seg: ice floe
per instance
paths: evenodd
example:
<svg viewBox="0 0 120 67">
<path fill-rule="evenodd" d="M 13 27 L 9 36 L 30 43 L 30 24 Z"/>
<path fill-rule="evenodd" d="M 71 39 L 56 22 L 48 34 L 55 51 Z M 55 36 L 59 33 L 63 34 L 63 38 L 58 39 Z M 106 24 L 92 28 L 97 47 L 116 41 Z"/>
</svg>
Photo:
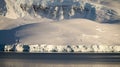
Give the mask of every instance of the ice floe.
<svg viewBox="0 0 120 67">
<path fill-rule="evenodd" d="M 20 44 L 17 44 L 13 45 L 5 45 L 4 47 L 4 51 L 9 51 L 24 52 L 32 52 L 47 53 L 56 53 L 54 52 L 61 53 L 69 53 L 73 52 L 77 53 L 84 52 L 82 53 L 91 52 L 96 52 L 100 53 L 111 52 L 120 52 L 120 46 L 118 45 L 52 45 L 40 44 L 42 45 L 38 44 L 32 45 L 28 45 L 24 44 L 26 45 Z"/>
</svg>

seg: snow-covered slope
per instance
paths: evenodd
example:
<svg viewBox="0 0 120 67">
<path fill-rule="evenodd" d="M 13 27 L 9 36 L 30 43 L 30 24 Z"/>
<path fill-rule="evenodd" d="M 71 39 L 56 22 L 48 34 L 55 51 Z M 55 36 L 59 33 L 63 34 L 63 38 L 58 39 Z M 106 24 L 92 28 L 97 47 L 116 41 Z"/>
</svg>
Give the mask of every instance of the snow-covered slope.
<svg viewBox="0 0 120 67">
<path fill-rule="evenodd" d="M 57 21 L 49 21 L 49 22 L 45 20 L 43 21 L 37 20 L 37 22 L 35 23 L 32 22 L 36 22 L 31 20 L 32 21 L 27 22 L 27 25 L 24 21 L 24 24 L 21 25 L 20 22 L 20 20 L 15 21 L 11 23 L 10 20 L 9 21 L 10 23 L 1 23 L 2 27 L 0 26 L 1 28 L 3 27 L 5 29 L 0 30 L 0 44 L 11 44 L 15 43 L 32 44 L 43 44 L 60 45 L 74 45 L 81 44 L 90 45 L 94 44 L 101 45 L 115 45 L 120 44 L 120 32 L 119 27 L 120 29 L 119 23 L 118 25 L 114 24 L 102 24 L 94 22 L 89 20 L 83 19 L 73 19 L 69 20 Z M 7 20 L 6 22 L 8 22 Z M 18 23 L 19 21 L 19 25 Z M 6 26 L 7 24 L 7 28 Z M 38 22 L 39 21 L 41 22 Z"/>
<path fill-rule="evenodd" d="M 43 50 L 46 45 L 45 50 L 48 49 L 48 52 L 51 52 L 51 50 L 57 47 L 57 51 L 59 52 L 63 49 L 67 50 L 69 52 L 75 48 L 74 52 L 81 51 L 86 51 L 91 52 L 89 51 L 95 52 L 99 51 L 104 52 L 111 51 L 120 52 L 119 48 L 120 42 L 120 24 L 115 23 L 116 22 L 120 22 L 120 17 L 119 19 L 120 14 L 119 11 L 120 11 L 118 7 L 112 8 L 115 6 L 109 6 L 104 4 L 109 0 L 103 1 L 105 0 L 0 0 L 0 10 L 0 20 L 0 50 L 5 50 L 5 51 L 13 49 L 16 51 L 22 51 L 30 49 L 29 51 L 32 52 L 37 51 L 41 51 L 42 48 Z M 96 23 L 99 21 L 100 22 L 108 22 L 107 24 L 100 23 Z M 76 45 L 81 45 L 80 49 L 77 48 L 79 47 L 74 45 Z M 110 47 L 107 45 L 111 45 Z M 113 0 L 111 0 L 112 3 Z M 110 23 L 110 22 L 114 22 L 112 23 Z M 44 45 L 42 44 L 47 44 L 45 45 Z M 111 4 L 110 2 L 109 5 Z"/>
<path fill-rule="evenodd" d="M 29 16 L 43 18 L 43 17 L 52 19 L 57 20 L 69 19 L 74 18 L 84 18 L 96 21 L 103 22 L 111 22 L 120 20 L 119 15 L 116 10 L 101 4 L 100 4 L 102 0 L 5 0 L 6 4 L 7 11 L 5 15 L 6 17 L 13 18 L 17 18 L 27 16 Z"/>
</svg>

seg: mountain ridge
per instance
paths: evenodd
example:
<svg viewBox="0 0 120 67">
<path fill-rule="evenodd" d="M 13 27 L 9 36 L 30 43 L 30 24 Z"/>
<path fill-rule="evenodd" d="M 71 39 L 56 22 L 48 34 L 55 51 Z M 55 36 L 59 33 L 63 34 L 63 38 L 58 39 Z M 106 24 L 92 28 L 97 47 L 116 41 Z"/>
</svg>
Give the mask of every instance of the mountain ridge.
<svg viewBox="0 0 120 67">
<path fill-rule="evenodd" d="M 6 3 L 4 5 L 6 6 L 6 10 L 3 10 L 2 13 L 3 13 L 2 15 L 6 16 L 6 17 L 15 19 L 23 17 L 28 16 L 39 18 L 47 18 L 55 20 L 60 20 L 76 18 L 82 18 L 89 19 L 94 21 L 103 22 L 109 22 L 120 21 L 120 16 L 118 12 L 112 8 L 109 7 L 101 4 L 101 2 L 104 0 L 51 0 L 53 1 L 49 0 L 26 0 L 28 1 L 24 0 L 2 0 Z"/>
</svg>

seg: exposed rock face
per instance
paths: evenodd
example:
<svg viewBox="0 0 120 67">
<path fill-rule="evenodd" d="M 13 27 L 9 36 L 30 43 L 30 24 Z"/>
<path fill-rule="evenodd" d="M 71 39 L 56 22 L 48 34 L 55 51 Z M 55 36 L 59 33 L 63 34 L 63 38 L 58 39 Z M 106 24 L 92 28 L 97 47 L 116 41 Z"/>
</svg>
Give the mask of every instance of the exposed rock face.
<svg viewBox="0 0 120 67">
<path fill-rule="evenodd" d="M 5 1 L 4 0 L 0 0 L 0 15 L 5 16 L 7 10 Z"/>
<path fill-rule="evenodd" d="M 3 4 L 6 6 L 7 6 L 7 13 L 5 15 L 6 17 L 13 18 L 17 18 L 27 16 L 37 17 L 41 18 L 45 17 L 50 19 L 59 20 L 75 18 L 84 18 L 97 21 L 102 22 L 110 22 L 118 20 L 120 20 L 118 17 L 119 16 L 117 12 L 114 10 L 108 7 L 101 5 L 100 6 L 100 2 L 103 0 L 26 0 L 28 1 L 24 0 L 5 0 L 6 4 L 7 5 Z M 11 15 L 15 14 L 14 15 L 14 16 Z"/>
</svg>

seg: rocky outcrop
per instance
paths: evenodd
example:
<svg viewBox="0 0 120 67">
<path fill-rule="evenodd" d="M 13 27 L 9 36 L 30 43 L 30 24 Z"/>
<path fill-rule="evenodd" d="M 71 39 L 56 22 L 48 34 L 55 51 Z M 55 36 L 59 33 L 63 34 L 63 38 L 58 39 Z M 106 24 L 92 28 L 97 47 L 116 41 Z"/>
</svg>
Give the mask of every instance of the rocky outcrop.
<svg viewBox="0 0 120 67">
<path fill-rule="evenodd" d="M 3 0 L 0 0 L 0 15 L 5 16 L 7 11 L 6 4 L 7 3 Z"/>
</svg>

